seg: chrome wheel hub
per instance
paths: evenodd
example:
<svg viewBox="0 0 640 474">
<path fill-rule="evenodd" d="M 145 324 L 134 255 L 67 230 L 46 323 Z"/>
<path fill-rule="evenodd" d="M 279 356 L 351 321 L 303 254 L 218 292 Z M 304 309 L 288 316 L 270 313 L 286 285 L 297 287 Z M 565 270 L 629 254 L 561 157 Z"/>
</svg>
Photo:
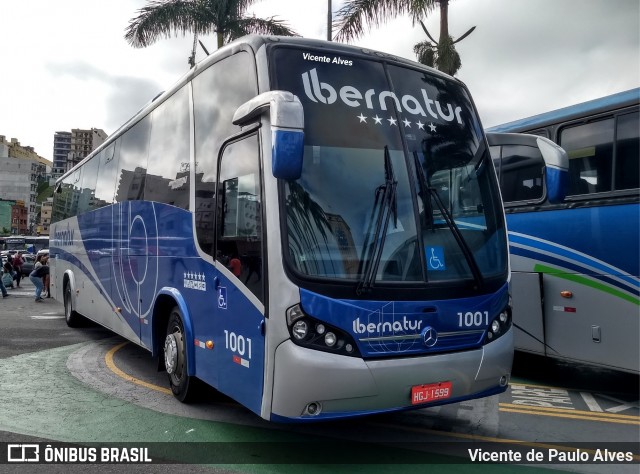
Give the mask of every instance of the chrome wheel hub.
<svg viewBox="0 0 640 474">
<path fill-rule="evenodd" d="M 165 368 L 168 374 L 175 374 L 178 364 L 178 345 L 174 334 L 168 334 L 165 340 L 164 349 Z"/>
</svg>

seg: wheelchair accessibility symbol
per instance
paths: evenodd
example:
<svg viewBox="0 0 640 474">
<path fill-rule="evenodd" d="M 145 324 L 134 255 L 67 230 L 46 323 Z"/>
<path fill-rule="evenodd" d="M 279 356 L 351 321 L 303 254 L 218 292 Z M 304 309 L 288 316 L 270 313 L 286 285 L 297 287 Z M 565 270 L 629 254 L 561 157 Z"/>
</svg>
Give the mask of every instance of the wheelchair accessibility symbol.
<svg viewBox="0 0 640 474">
<path fill-rule="evenodd" d="M 433 271 L 445 271 L 446 267 L 444 255 L 444 251 L 443 247 L 439 246 L 433 247 L 427 247 L 426 250 L 427 265 L 427 269 Z"/>
<path fill-rule="evenodd" d="M 218 301 L 218 308 L 225 309 L 227 309 L 227 291 L 226 287 L 219 287 L 218 290 L 217 303 Z"/>
</svg>

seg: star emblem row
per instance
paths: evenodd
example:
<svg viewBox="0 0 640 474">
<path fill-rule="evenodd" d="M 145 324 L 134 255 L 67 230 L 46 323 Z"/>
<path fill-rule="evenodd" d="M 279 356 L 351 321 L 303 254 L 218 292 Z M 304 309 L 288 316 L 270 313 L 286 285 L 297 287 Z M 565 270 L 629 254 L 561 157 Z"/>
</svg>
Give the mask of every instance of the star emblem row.
<svg viewBox="0 0 640 474">
<path fill-rule="evenodd" d="M 398 120 L 392 117 L 387 118 L 385 119 L 381 117 L 376 116 L 372 117 L 365 116 L 361 113 L 357 118 L 359 119 L 360 123 L 370 123 L 366 121 L 369 118 L 373 119 L 374 124 L 382 124 L 383 120 L 389 121 L 389 126 L 398 126 Z M 436 132 L 436 126 L 432 123 L 427 124 L 423 123 L 419 119 L 415 124 L 419 130 L 425 130 L 425 126 L 428 126 L 431 132 Z M 405 128 L 412 128 L 412 122 L 406 119 L 399 121 L 404 124 Z"/>
<path fill-rule="evenodd" d="M 203 281 L 205 280 L 205 274 L 201 273 L 185 272 L 182 274 L 184 275 L 184 279 L 194 280 Z"/>
</svg>

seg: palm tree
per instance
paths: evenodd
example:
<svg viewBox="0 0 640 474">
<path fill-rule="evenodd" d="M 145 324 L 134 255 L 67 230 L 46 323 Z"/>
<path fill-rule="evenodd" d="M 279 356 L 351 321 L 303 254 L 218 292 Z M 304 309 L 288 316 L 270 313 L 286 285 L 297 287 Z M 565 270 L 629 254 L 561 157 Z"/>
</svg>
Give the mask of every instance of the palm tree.
<svg viewBox="0 0 640 474">
<path fill-rule="evenodd" d="M 470 34 L 476 27 L 472 28 L 455 41 L 449 34 L 448 27 L 448 5 L 450 0 L 348 0 L 338 13 L 336 41 L 348 41 L 363 35 L 365 23 L 376 27 L 391 18 L 401 15 L 409 14 L 414 24 L 419 21 L 431 42 L 425 41 L 414 46 L 414 50 L 420 62 L 432 67 L 436 67 L 447 74 L 454 75 L 462 65 L 454 45 Z M 436 6 L 440 9 L 440 36 L 437 42 L 432 38 L 421 20 L 434 10 Z"/>
<path fill-rule="evenodd" d="M 132 46 L 137 48 L 149 46 L 161 38 L 194 33 L 193 47 L 189 62 L 192 67 L 195 63 L 195 53 L 198 35 L 216 33 L 218 47 L 247 34 L 266 34 L 288 36 L 297 36 L 297 33 L 280 20 L 275 20 L 273 16 L 265 19 L 246 15 L 246 10 L 257 0 L 150 0 L 148 4 L 139 10 L 137 16 L 131 20 L 125 31 L 125 38 Z"/>
</svg>

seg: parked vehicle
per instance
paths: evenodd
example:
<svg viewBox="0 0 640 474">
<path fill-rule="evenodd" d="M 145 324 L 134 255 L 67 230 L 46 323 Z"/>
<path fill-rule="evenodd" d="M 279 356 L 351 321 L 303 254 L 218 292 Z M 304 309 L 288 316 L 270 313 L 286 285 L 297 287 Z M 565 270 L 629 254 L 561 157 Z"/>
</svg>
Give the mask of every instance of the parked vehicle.
<svg viewBox="0 0 640 474">
<path fill-rule="evenodd" d="M 31 254 L 22 254 L 23 263 L 22 268 L 22 275 L 24 276 L 28 276 L 31 272 L 33 269 L 35 262 L 36 258 L 37 257 Z"/>
</svg>

